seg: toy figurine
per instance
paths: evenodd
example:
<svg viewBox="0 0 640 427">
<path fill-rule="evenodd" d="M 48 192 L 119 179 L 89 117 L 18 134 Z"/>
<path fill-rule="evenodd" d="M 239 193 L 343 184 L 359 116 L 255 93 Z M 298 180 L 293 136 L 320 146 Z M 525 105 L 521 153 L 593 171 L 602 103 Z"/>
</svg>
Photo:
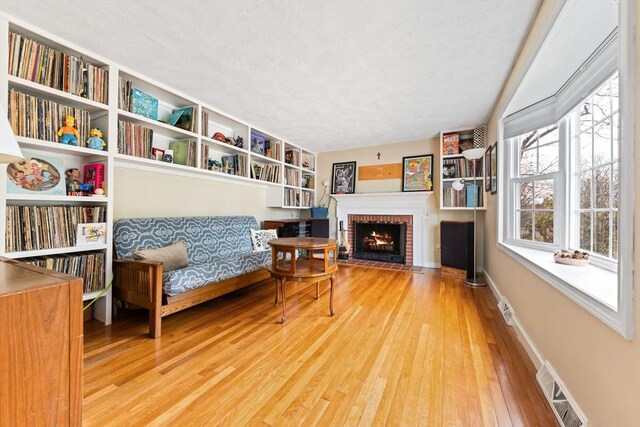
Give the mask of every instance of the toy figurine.
<svg viewBox="0 0 640 427">
<path fill-rule="evenodd" d="M 67 195 L 71 196 L 75 196 L 84 195 L 81 191 L 81 184 L 79 180 L 80 174 L 78 168 L 69 169 L 65 172 L 66 176 L 66 183 Z"/>
<path fill-rule="evenodd" d="M 68 115 L 65 118 L 65 126 L 59 129 L 57 133 L 60 138 L 60 143 L 76 146 L 78 145 L 79 132 L 75 129 L 75 117 Z"/>
<path fill-rule="evenodd" d="M 87 141 L 87 147 L 93 149 L 100 150 L 102 151 L 106 147 L 107 143 L 102 139 L 103 135 L 102 131 L 98 128 L 94 128 L 90 130 L 90 137 Z"/>
<path fill-rule="evenodd" d="M 241 136 L 237 136 L 233 141 L 234 141 L 234 145 L 239 148 L 243 148 L 243 139 Z"/>
</svg>

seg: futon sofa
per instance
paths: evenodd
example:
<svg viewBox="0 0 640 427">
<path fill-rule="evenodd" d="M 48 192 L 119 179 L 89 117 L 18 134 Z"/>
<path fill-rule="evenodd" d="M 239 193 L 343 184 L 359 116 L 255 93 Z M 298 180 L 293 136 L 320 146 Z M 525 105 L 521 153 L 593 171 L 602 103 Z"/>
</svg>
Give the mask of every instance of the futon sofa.
<svg viewBox="0 0 640 427">
<path fill-rule="evenodd" d="M 154 339 L 161 336 L 161 318 L 194 305 L 252 284 L 268 280 L 270 276 L 266 268 L 271 264 L 271 251 L 253 252 L 251 229 L 259 229 L 256 218 L 248 216 L 218 216 L 209 217 L 143 218 L 118 220 L 114 225 L 114 240 L 115 258 L 113 262 L 115 298 L 133 305 L 149 309 L 149 332 Z M 134 251 L 165 247 L 181 241 L 186 245 L 188 267 L 163 273 L 163 262 L 139 260 L 134 259 Z"/>
</svg>

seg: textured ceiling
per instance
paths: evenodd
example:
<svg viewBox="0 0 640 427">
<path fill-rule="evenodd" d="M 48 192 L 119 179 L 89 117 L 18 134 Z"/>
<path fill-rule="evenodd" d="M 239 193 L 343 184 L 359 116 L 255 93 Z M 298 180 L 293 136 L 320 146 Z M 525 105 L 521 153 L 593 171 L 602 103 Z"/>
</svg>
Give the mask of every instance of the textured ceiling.
<svg viewBox="0 0 640 427">
<path fill-rule="evenodd" d="M 442 130 L 483 123 L 488 117 L 538 5 L 538 0 L 310 2 L 206 1 L 19 1 L 1 0 L 0 10 L 185 93 L 289 141 L 318 152 L 430 137 Z"/>
</svg>

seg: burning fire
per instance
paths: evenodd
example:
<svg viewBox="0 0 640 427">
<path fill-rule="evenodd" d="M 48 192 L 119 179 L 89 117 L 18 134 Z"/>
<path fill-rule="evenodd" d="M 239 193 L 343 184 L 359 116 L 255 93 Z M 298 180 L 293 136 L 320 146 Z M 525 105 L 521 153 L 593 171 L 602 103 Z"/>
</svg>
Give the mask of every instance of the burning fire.
<svg viewBox="0 0 640 427">
<path fill-rule="evenodd" d="M 394 242 L 392 236 L 386 233 L 382 234 L 377 234 L 374 230 L 369 236 L 365 236 L 363 240 L 364 244 L 369 247 L 388 246 L 393 246 Z"/>
</svg>

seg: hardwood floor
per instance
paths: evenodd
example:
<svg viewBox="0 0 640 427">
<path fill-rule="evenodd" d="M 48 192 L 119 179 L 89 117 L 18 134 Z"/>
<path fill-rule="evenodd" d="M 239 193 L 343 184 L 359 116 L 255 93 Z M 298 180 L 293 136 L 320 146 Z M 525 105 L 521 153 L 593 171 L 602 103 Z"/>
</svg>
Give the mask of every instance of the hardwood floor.
<svg viewBox="0 0 640 427">
<path fill-rule="evenodd" d="M 502 320 L 490 289 L 469 289 L 459 280 L 441 276 L 438 270 L 425 270 L 424 274 L 357 267 L 340 267 L 335 294 L 335 317 L 329 317 L 328 282 L 321 285 L 320 301 L 315 300 L 314 285 L 291 284 L 287 291 L 287 324 L 279 325 L 280 307 L 273 306 L 274 287 L 270 285 L 223 297 L 164 318 L 162 338 L 154 340 L 148 337 L 145 310 L 119 316 L 109 328 L 95 321 L 85 323 L 85 374 L 84 425 L 355 425 L 453 426 L 510 425 L 550 426 L 558 425 L 535 381 L 535 369 L 512 331 Z"/>
</svg>

